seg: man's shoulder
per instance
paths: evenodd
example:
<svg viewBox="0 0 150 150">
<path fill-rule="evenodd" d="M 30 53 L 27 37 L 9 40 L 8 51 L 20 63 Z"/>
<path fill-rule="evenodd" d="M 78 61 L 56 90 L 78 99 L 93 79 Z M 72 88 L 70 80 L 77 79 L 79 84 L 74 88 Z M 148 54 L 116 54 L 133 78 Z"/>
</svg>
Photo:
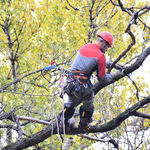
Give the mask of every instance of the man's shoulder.
<svg viewBox="0 0 150 150">
<path fill-rule="evenodd" d="M 84 45 L 84 46 L 80 48 L 79 53 L 80 54 L 83 56 L 87 57 L 91 57 L 99 59 L 104 59 L 101 57 L 105 57 L 103 53 L 101 51 L 97 45 L 93 44 L 88 44 Z"/>
<path fill-rule="evenodd" d="M 89 43 L 84 45 L 80 48 L 91 47 L 95 47 L 95 44 Z"/>
<path fill-rule="evenodd" d="M 95 52 L 98 51 L 96 52 L 101 53 L 101 51 L 97 45 L 95 44 L 87 44 L 83 45 L 80 49 L 81 50 L 91 51 Z"/>
</svg>

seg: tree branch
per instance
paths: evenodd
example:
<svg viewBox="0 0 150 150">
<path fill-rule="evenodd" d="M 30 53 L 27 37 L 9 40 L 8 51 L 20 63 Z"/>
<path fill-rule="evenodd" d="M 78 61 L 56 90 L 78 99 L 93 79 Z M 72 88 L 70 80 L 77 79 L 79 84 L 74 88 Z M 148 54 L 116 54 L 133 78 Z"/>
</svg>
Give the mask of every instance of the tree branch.
<svg viewBox="0 0 150 150">
<path fill-rule="evenodd" d="M 18 82 L 19 82 L 26 77 L 31 75 L 42 71 L 44 69 L 39 69 L 39 70 L 31 72 L 25 75 L 20 78 L 17 78 L 19 79 L 12 81 L 14 82 L 11 82 L 0 88 L 0 93 L 1 93 L 6 89 L 12 85 L 17 83 Z"/>
<path fill-rule="evenodd" d="M 133 16 L 132 17 L 125 31 L 126 34 L 127 32 L 130 36 L 132 40 L 132 42 L 128 45 L 127 49 L 122 52 L 119 56 L 112 64 L 108 70 L 108 73 L 110 73 L 112 69 L 119 60 L 120 62 L 120 59 L 124 57 L 126 54 L 136 42 L 134 35 L 131 30 L 131 25 L 133 24 L 137 24 L 137 19 L 139 19 L 141 21 L 139 17 L 146 13 L 150 10 L 150 7 L 147 6 L 135 12 L 133 10 L 132 14 L 128 11 L 128 8 L 125 8 L 122 3 L 121 0 L 118 0 L 118 1 L 119 6 L 122 10 L 123 11 L 127 12 L 130 16 Z M 116 6 L 118 6 L 118 5 L 114 4 L 112 0 L 111 0 L 112 4 Z"/>
<path fill-rule="evenodd" d="M 127 33 L 130 35 L 132 42 L 128 45 L 127 49 L 124 50 L 114 62 L 113 62 L 108 71 L 108 73 L 110 73 L 115 64 L 121 60 L 121 58 L 123 58 L 131 48 L 136 42 L 134 35 L 131 30 L 131 25 L 136 22 L 137 16 L 138 13 L 135 13 L 130 21 L 128 26 L 125 31 Z"/>
<path fill-rule="evenodd" d="M 70 7 L 77 11 L 79 11 L 79 9 L 74 7 L 75 6 L 72 6 L 68 0 L 66 0 L 66 1 Z"/>
<path fill-rule="evenodd" d="M 118 0 L 118 3 L 122 11 L 127 12 L 131 17 L 131 13 L 127 10 L 129 9 L 125 8 L 120 0 Z"/>
<path fill-rule="evenodd" d="M 87 130 L 81 130 L 78 128 L 73 128 L 70 132 L 69 134 L 73 135 L 75 134 L 88 133 L 105 132 L 115 129 L 117 127 L 125 120 L 129 117 L 133 115 L 134 115 L 135 112 L 142 107 L 147 104 L 150 103 L 150 96 L 148 96 L 131 107 L 125 111 L 112 120 L 106 123 L 101 125 L 91 126 L 91 128 Z M 58 133 L 58 131 L 57 126 L 59 117 L 51 123 L 52 124 L 46 127 L 42 130 L 34 134 L 29 137 L 21 139 L 16 142 L 9 145 L 1 149 L 4 150 L 18 150 L 32 146 L 43 141 L 49 137 L 53 135 Z M 61 131 L 61 135 L 62 134 L 65 132 Z"/>
<path fill-rule="evenodd" d="M 144 51 L 139 55 L 134 63 L 129 66 L 125 68 L 121 71 L 116 71 L 118 72 L 114 73 L 112 79 L 111 78 L 108 82 L 107 79 L 105 77 L 99 81 L 99 82 L 94 85 L 94 91 L 95 95 L 103 88 L 117 81 L 122 78 L 128 74 L 132 73 L 133 72 L 139 68 L 147 57 L 150 55 L 150 45 L 149 47 L 144 50 L 146 51 Z"/>
<path fill-rule="evenodd" d="M 96 141 L 103 142 L 109 142 L 114 145 L 114 146 L 117 150 L 119 147 L 118 143 L 114 140 L 111 138 L 107 139 L 107 140 L 99 138 L 95 138 L 95 137 L 84 134 L 81 134 L 81 137 L 85 138 Z"/>
<path fill-rule="evenodd" d="M 34 122 L 46 125 L 50 125 L 50 122 L 38 119 L 30 117 L 21 116 L 17 116 L 18 119 L 21 120 L 28 120 L 26 121 Z"/>
<path fill-rule="evenodd" d="M 145 113 L 137 112 L 137 110 L 133 115 L 138 117 L 147 118 L 145 119 L 150 119 L 150 115 Z"/>
</svg>

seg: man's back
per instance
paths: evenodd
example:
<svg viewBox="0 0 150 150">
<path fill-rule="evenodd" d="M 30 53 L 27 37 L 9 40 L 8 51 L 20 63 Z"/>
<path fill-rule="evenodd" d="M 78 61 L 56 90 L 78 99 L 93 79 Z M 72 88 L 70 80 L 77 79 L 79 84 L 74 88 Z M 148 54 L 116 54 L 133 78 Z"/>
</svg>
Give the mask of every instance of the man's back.
<svg viewBox="0 0 150 150">
<path fill-rule="evenodd" d="M 92 71 L 97 71 L 99 79 L 100 78 L 102 78 L 105 74 L 106 64 L 106 60 L 104 55 L 99 48 L 100 47 L 96 44 L 87 44 L 80 48 L 80 51 L 79 49 L 78 53 L 72 65 L 71 70 L 74 71 L 78 70 L 86 72 L 89 76 L 94 72 Z"/>
</svg>

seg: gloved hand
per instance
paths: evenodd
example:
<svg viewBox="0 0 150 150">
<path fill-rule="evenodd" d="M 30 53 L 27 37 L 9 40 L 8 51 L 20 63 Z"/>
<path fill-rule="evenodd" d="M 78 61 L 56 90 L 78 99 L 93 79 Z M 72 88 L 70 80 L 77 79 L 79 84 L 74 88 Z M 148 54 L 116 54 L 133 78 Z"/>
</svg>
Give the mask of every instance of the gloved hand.
<svg viewBox="0 0 150 150">
<path fill-rule="evenodd" d="M 106 74 L 105 76 L 105 80 L 109 81 L 108 82 L 112 80 L 113 76 L 112 74 Z"/>
<path fill-rule="evenodd" d="M 111 66 L 112 62 L 111 61 L 107 61 L 106 64 L 106 68 L 109 68 Z"/>
</svg>

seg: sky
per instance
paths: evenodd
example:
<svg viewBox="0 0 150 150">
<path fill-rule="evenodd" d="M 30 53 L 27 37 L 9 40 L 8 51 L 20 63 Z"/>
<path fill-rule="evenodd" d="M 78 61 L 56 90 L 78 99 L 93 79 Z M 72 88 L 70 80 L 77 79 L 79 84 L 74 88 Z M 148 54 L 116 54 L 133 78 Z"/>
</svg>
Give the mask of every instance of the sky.
<svg viewBox="0 0 150 150">
<path fill-rule="evenodd" d="M 149 90 L 150 88 L 150 56 L 148 56 L 143 63 L 141 67 L 132 73 L 132 78 L 135 79 L 138 77 L 143 77 L 144 78 L 144 82 L 148 84 L 149 86 Z"/>
</svg>

